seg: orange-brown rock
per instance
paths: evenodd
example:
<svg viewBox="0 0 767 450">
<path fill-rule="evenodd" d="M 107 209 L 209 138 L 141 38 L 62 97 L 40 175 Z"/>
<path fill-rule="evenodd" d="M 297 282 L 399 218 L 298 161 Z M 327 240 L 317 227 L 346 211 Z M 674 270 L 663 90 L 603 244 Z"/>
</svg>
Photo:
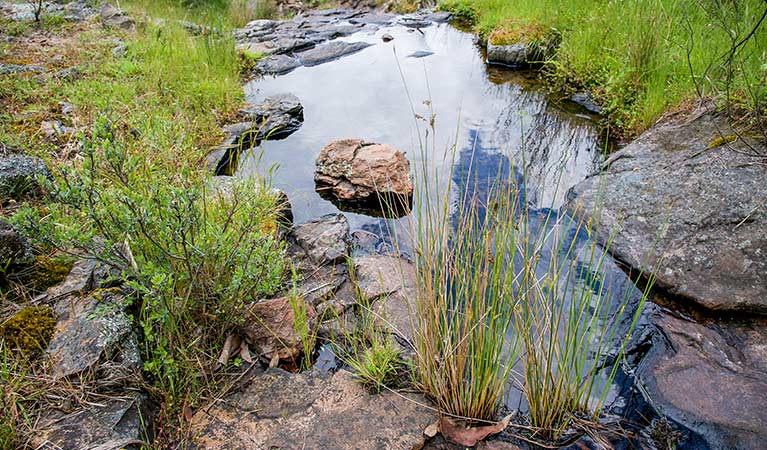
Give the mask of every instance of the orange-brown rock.
<svg viewBox="0 0 767 450">
<path fill-rule="evenodd" d="M 318 189 L 330 189 L 339 200 L 365 201 L 375 199 L 377 195 L 410 197 L 413 193 L 413 187 L 410 177 L 410 165 L 404 153 L 386 145 L 366 142 L 359 139 L 345 139 L 330 143 L 321 152 L 316 161 L 315 181 L 318 185 Z"/>
</svg>

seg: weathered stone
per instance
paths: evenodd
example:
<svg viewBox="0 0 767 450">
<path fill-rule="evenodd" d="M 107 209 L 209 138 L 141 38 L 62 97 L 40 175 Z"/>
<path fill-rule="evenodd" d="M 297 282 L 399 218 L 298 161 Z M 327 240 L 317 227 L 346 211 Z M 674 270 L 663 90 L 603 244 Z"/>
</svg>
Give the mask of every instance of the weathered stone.
<svg viewBox="0 0 767 450">
<path fill-rule="evenodd" d="M 312 49 L 294 54 L 304 66 L 312 66 L 321 64 L 362 50 L 372 45 L 372 44 L 364 42 L 331 41 L 318 45 Z"/>
<path fill-rule="evenodd" d="M 52 175 L 44 162 L 40 159 L 18 154 L 11 154 L 0 156 L 0 201 L 3 202 L 13 199 L 17 199 L 26 194 L 31 194 L 42 195 L 44 192 L 39 182 L 38 177 L 47 178 L 52 180 Z"/>
<path fill-rule="evenodd" d="M 452 18 L 452 14 L 447 11 L 436 11 L 426 15 L 426 19 L 438 23 L 444 23 L 449 22 Z"/>
<path fill-rule="evenodd" d="M 0 63 L 0 75 L 16 74 L 21 73 L 38 73 L 43 72 L 44 69 L 42 67 L 35 65 L 26 65 L 12 64 Z"/>
<path fill-rule="evenodd" d="M 193 449 L 253 448 L 363 450 L 383 449 L 408 450 L 423 447 L 422 429 L 435 419 L 431 410 L 418 405 L 428 404 L 428 400 L 412 394 L 398 394 L 387 392 L 380 394 L 369 394 L 345 369 L 329 375 L 315 370 L 293 375 L 280 370 L 270 370 L 255 378 L 243 392 L 234 394 L 195 415 L 192 425 Z"/>
<path fill-rule="evenodd" d="M 292 237 L 295 242 L 312 262 L 319 265 L 327 265 L 344 262 L 349 253 L 349 226 L 347 220 L 343 214 L 329 214 L 316 219 L 295 226 L 292 233 Z"/>
<path fill-rule="evenodd" d="M 266 98 L 260 103 L 249 106 L 241 111 L 241 114 L 248 118 L 257 127 L 256 141 L 271 139 L 283 139 L 298 130 L 303 122 L 303 107 L 299 99 L 293 94 L 284 93 L 270 96 Z"/>
<path fill-rule="evenodd" d="M 135 449 L 142 448 L 146 438 L 145 424 L 150 423 L 149 402 L 145 394 L 129 391 L 122 395 L 101 400 L 97 403 L 91 403 L 73 411 L 63 411 L 53 408 L 46 410 L 36 425 L 35 448 L 45 449 L 54 448 L 64 450 L 80 450 L 84 449 L 101 450 Z"/>
<path fill-rule="evenodd" d="M 375 144 L 356 139 L 347 139 L 334 142 L 326 146 L 320 153 L 316 162 L 315 181 L 318 185 L 318 189 L 329 189 L 340 200 L 368 201 L 376 199 L 378 195 L 386 197 L 394 195 L 406 199 L 412 197 L 413 187 L 409 174 L 410 167 L 404 153 L 382 144 Z"/>
<path fill-rule="evenodd" d="M 532 53 L 528 45 L 520 42 L 507 45 L 501 45 L 493 44 L 492 40 L 488 38 L 487 47 L 487 61 L 490 63 L 514 66 L 523 65 L 527 63 Z"/>
<path fill-rule="evenodd" d="M 30 264 L 35 260 L 29 242 L 26 237 L 22 235 L 7 222 L 0 217 L 0 266 L 5 267 L 16 265 Z"/>
<path fill-rule="evenodd" d="M 253 303 L 248 309 L 246 323 L 243 328 L 249 342 L 257 348 L 259 355 L 270 361 L 276 356 L 281 360 L 295 362 L 303 351 L 301 336 L 295 327 L 296 311 L 301 310 L 305 311 L 307 329 L 311 336 L 317 325 L 317 315 L 313 306 L 305 302 L 303 298 L 299 297 L 292 299 L 288 296 L 275 299 L 266 300 Z"/>
<path fill-rule="evenodd" d="M 60 299 L 74 294 L 79 296 L 84 295 L 97 288 L 97 283 L 95 278 L 95 274 L 99 263 L 93 259 L 79 259 L 73 265 L 69 273 L 63 282 L 55 286 L 50 287 L 47 291 L 48 300 L 53 301 L 57 301 Z"/>
<path fill-rule="evenodd" d="M 255 71 L 268 74 L 282 74 L 287 73 L 302 65 L 298 59 L 287 55 L 270 55 L 258 61 L 255 66 Z"/>
<path fill-rule="evenodd" d="M 100 363 L 106 361 L 116 362 L 126 368 L 138 370 L 140 362 L 136 337 L 132 330 L 131 320 L 126 313 L 125 297 L 116 289 L 93 291 L 89 296 L 70 296 L 60 299 L 53 307 L 59 318 L 55 332 L 46 350 L 51 360 L 51 372 L 56 379 L 78 375 L 87 371 L 97 370 Z"/>
<path fill-rule="evenodd" d="M 135 28 L 135 21 L 131 18 L 123 11 L 110 4 L 103 4 L 100 9 L 100 16 L 101 22 L 104 27 L 117 28 L 125 30 L 129 30 Z"/>
<path fill-rule="evenodd" d="M 754 163 L 754 158 L 745 154 L 750 150 L 740 143 L 709 148 L 720 136 L 716 129 L 727 130 L 724 122 L 708 114 L 687 123 L 668 123 L 654 126 L 632 143 L 614 154 L 606 163 L 607 168 L 602 175 L 589 178 L 573 188 L 569 196 L 569 209 L 598 225 L 598 236 L 604 243 L 615 233 L 609 250 L 619 259 L 646 274 L 656 271 L 656 285 L 674 295 L 688 298 L 709 309 L 767 313 L 767 203 L 767 166 Z"/>
<path fill-rule="evenodd" d="M 374 313 L 376 322 L 380 328 L 399 336 L 408 341 L 412 341 L 413 335 L 412 326 L 413 322 L 412 317 L 416 292 L 415 265 L 400 257 L 381 255 L 371 255 L 353 258 L 355 281 L 360 295 L 373 304 L 372 309 Z"/>
<path fill-rule="evenodd" d="M 699 433 L 713 449 L 761 449 L 767 440 L 767 410 L 764 405 L 767 394 L 767 320 L 757 320 L 747 323 L 701 324 L 681 319 L 659 312 L 652 319 L 659 329 L 649 353 L 641 363 L 638 372 L 652 403 L 665 415 Z"/>
</svg>

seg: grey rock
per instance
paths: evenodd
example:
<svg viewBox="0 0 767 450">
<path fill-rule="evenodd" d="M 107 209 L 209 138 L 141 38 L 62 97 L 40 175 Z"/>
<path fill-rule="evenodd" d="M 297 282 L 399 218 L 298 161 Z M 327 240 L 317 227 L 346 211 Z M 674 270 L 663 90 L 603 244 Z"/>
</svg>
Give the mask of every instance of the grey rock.
<svg viewBox="0 0 767 450">
<path fill-rule="evenodd" d="M 587 111 L 597 114 L 601 114 L 602 108 L 594 102 L 590 94 L 585 92 L 575 94 L 571 97 L 571 101 L 572 101 L 584 107 Z"/>
<path fill-rule="evenodd" d="M 0 63 L 0 75 L 4 75 L 24 73 L 38 73 L 43 72 L 43 68 L 39 66 L 35 65 L 26 65 L 12 64 Z"/>
<path fill-rule="evenodd" d="M 433 52 L 420 50 L 422 51 L 416 51 L 406 56 L 409 58 L 421 58 L 429 56 L 433 54 Z"/>
<path fill-rule="evenodd" d="M 432 22 L 417 16 L 402 16 L 395 22 L 398 24 L 406 27 L 415 29 L 428 27 L 432 25 Z"/>
<path fill-rule="evenodd" d="M 257 142 L 269 139 L 283 139 L 296 131 L 302 124 L 304 119 L 303 114 L 303 107 L 299 99 L 293 94 L 284 93 L 270 96 L 266 98 L 260 103 L 249 106 L 241 111 L 241 114 L 254 123 L 258 130 L 256 134 L 256 138 Z"/>
<path fill-rule="evenodd" d="M 77 80 L 80 76 L 80 71 L 75 67 L 66 68 L 58 71 L 54 74 L 55 77 L 69 82 Z"/>
<path fill-rule="evenodd" d="M 329 265 L 343 262 L 349 253 L 349 227 L 346 217 L 342 214 L 328 214 L 316 219 L 295 226 L 292 232 L 292 237 L 295 242 L 310 260 L 319 265 Z"/>
<path fill-rule="evenodd" d="M 270 55 L 258 61 L 255 66 L 255 71 L 267 74 L 285 74 L 301 66 L 301 62 L 296 58 L 286 55 Z"/>
<path fill-rule="evenodd" d="M 119 43 L 113 48 L 112 49 L 112 55 L 117 58 L 121 57 L 126 55 L 128 51 L 128 46 L 124 43 Z"/>
<path fill-rule="evenodd" d="M 135 28 L 135 21 L 123 11 L 110 4 L 103 4 L 101 7 L 99 12 L 102 25 L 108 28 L 117 28 L 125 30 L 129 30 Z"/>
<path fill-rule="evenodd" d="M 333 41 L 318 45 L 312 49 L 295 54 L 294 56 L 298 58 L 304 66 L 312 66 L 317 65 L 337 59 L 344 56 L 358 52 L 372 45 L 366 42 L 355 42 Z"/>
<path fill-rule="evenodd" d="M 145 424 L 150 423 L 151 419 L 148 395 L 139 392 L 127 391 L 117 396 L 113 395 L 70 411 L 63 411 L 53 408 L 46 410 L 36 426 L 35 448 L 54 448 L 64 450 L 80 450 L 84 449 L 101 450 L 135 449 L 142 448 L 147 434 Z"/>
<path fill-rule="evenodd" d="M 72 295 L 85 295 L 99 286 L 96 277 L 97 269 L 100 263 L 93 259 L 79 259 L 73 265 L 69 273 L 63 282 L 55 286 L 50 287 L 47 291 L 48 300 L 53 301 L 57 301 L 64 297 L 68 297 Z"/>
<path fill-rule="evenodd" d="M 395 39 L 394 38 L 391 34 L 386 33 L 382 35 L 381 38 L 383 42 L 389 42 Z"/>
<path fill-rule="evenodd" d="M 604 173 L 587 179 L 573 188 L 569 195 L 568 209 L 598 225 L 598 237 L 605 243 L 615 233 L 610 250 L 618 259 L 647 274 L 656 271 L 656 286 L 673 295 L 691 300 L 710 310 L 767 313 L 767 182 L 767 166 L 754 163 L 754 158 L 741 153 L 749 151 L 742 143 L 733 143 L 735 151 L 727 145 L 708 148 L 720 136 L 716 129 L 727 130 L 725 122 L 710 115 L 705 115 L 691 122 L 658 124 L 608 159 Z"/>
<path fill-rule="evenodd" d="M 532 55 L 532 52 L 528 45 L 524 43 L 516 43 L 508 45 L 497 45 L 492 43 L 490 39 L 488 39 L 487 46 L 487 62 L 495 64 L 500 64 L 512 66 L 517 66 L 526 64 Z"/>
<path fill-rule="evenodd" d="M 17 199 L 25 195 L 30 194 L 42 195 L 44 192 L 38 178 L 46 178 L 52 180 L 52 176 L 49 170 L 43 161 L 39 159 L 19 154 L 0 155 L 0 201 L 4 202 L 10 199 Z"/>
<path fill-rule="evenodd" d="M 6 267 L 16 265 L 30 264 L 35 260 L 28 239 L 22 235 L 7 222 L 0 217 L 0 267 Z"/>
<path fill-rule="evenodd" d="M 767 320 L 757 319 L 740 323 L 720 321 L 716 324 L 702 324 L 674 317 L 659 311 L 651 320 L 661 332 L 656 334 L 648 353 L 638 368 L 640 379 L 653 404 L 665 415 L 700 434 L 712 449 L 761 449 L 767 440 L 767 411 L 764 407 L 764 401 L 767 396 L 767 352 L 764 345 L 767 340 Z"/>
<path fill-rule="evenodd" d="M 255 448 L 364 450 L 383 449 L 406 449 L 421 448 L 424 444 L 423 429 L 436 418 L 431 410 L 419 405 L 430 404 L 423 397 L 406 393 L 394 393 L 370 394 L 348 371 L 340 370 L 334 374 L 324 373 L 318 370 L 293 374 L 274 368 L 255 378 L 243 392 L 233 394 L 196 414 L 192 422 L 192 434 L 200 437 L 192 444 L 191 449 Z"/>
<path fill-rule="evenodd" d="M 73 295 L 62 298 L 55 303 L 54 310 L 59 317 L 56 329 L 47 349 L 47 353 L 51 359 L 51 373 L 56 380 L 98 370 L 100 365 L 108 363 L 117 365 L 131 371 L 138 371 L 140 366 L 137 339 L 133 332 L 131 320 L 127 314 L 125 297 L 116 289 L 94 291 L 88 296 Z"/>
<path fill-rule="evenodd" d="M 73 113 L 77 111 L 77 106 L 71 103 L 64 101 L 60 102 L 59 103 L 60 109 L 62 114 L 65 116 L 69 116 L 73 114 Z"/>
<path fill-rule="evenodd" d="M 349 22 L 352 23 L 368 24 L 375 25 L 384 26 L 392 24 L 397 18 L 397 16 L 393 14 L 383 13 L 369 13 L 350 19 Z"/>
<path fill-rule="evenodd" d="M 74 128 L 66 126 L 61 122 L 56 120 L 51 121 L 45 121 L 41 122 L 40 132 L 50 140 L 57 140 L 64 137 L 68 136 L 72 134 L 76 131 Z"/>
<path fill-rule="evenodd" d="M 444 23 L 449 22 L 452 18 L 452 14 L 447 11 L 437 11 L 428 14 L 424 17 L 428 20 L 438 23 Z"/>
<path fill-rule="evenodd" d="M 416 290 L 415 265 L 401 257 L 382 255 L 370 255 L 354 258 L 355 280 L 357 289 L 361 297 L 371 303 L 377 327 L 410 342 L 413 338 L 413 325 L 412 316 L 415 306 Z"/>
</svg>

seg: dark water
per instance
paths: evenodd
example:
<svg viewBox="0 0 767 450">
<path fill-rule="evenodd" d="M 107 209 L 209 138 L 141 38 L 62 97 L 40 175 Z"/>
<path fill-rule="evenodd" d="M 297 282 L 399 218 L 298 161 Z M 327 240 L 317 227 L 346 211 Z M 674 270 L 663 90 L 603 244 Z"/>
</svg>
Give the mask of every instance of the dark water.
<svg viewBox="0 0 767 450">
<path fill-rule="evenodd" d="M 252 81 L 245 87 L 248 100 L 255 103 L 270 95 L 281 93 L 294 93 L 304 105 L 305 122 L 297 132 L 283 140 L 264 142 L 259 150 L 244 158 L 239 165 L 241 175 L 263 174 L 271 167 L 275 167 L 273 185 L 288 192 L 296 223 L 338 210 L 336 206 L 316 193 L 313 178 L 316 157 L 324 146 L 337 139 L 358 138 L 390 145 L 405 152 L 416 173 L 426 164 L 431 172 L 441 174 L 438 188 L 445 188 L 449 180 L 456 185 L 480 186 L 503 171 L 520 182 L 523 172 L 527 189 L 520 194 L 533 209 L 529 219 L 533 227 L 546 228 L 557 222 L 563 239 L 577 242 L 580 249 L 575 258 L 583 258 L 588 251 L 603 251 L 591 245 L 587 235 L 566 215 L 560 212 L 568 189 L 595 171 L 601 162 L 602 149 L 596 124 L 588 116 L 565 110 L 552 103 L 538 85 L 521 73 L 487 66 L 472 36 L 443 23 L 418 31 L 401 27 L 384 28 L 370 34 L 357 33 L 344 39 L 351 41 L 366 41 L 376 44 L 358 53 L 320 66 L 298 68 L 289 74 Z M 576 276 L 584 288 L 595 290 L 595 296 L 606 296 L 617 306 L 629 295 L 635 297 L 638 293 L 631 282 L 612 260 L 608 259 L 596 274 L 584 261 L 576 261 Z M 403 227 L 400 220 L 391 221 L 346 211 L 352 230 L 363 229 L 380 235 Z M 516 408 L 522 401 L 519 391 L 510 389 L 507 407 Z M 543 255 L 542 267 L 560 256 L 553 251 Z M 609 399 L 616 399 L 623 386 L 611 386 Z M 416 202 L 433 201 L 445 192 L 435 192 L 432 198 L 415 198 Z M 383 43 L 379 37 L 386 33 L 395 36 L 393 42 Z M 431 52 L 428 56 L 416 58 L 406 56 L 418 51 Z"/>
</svg>

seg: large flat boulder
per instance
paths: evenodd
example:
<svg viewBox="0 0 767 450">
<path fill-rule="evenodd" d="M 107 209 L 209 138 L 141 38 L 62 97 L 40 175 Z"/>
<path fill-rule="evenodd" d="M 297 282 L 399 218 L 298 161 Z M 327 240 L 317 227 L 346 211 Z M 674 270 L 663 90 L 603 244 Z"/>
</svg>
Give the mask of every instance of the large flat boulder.
<svg viewBox="0 0 767 450">
<path fill-rule="evenodd" d="M 25 195 L 45 193 L 39 181 L 46 178 L 52 181 L 52 176 L 49 170 L 45 164 L 41 159 L 19 154 L 0 155 L 0 202 L 5 202 L 12 199 L 18 199 Z"/>
<path fill-rule="evenodd" d="M 655 334 L 653 344 L 638 369 L 639 376 L 653 404 L 665 415 L 695 431 L 714 449 L 761 449 L 767 440 L 767 410 L 764 406 L 767 399 L 767 320 L 721 323 L 697 323 L 657 311 L 652 320 L 660 332 Z"/>
<path fill-rule="evenodd" d="M 705 115 L 689 122 L 660 124 L 652 128 L 610 158 L 603 173 L 587 179 L 573 188 L 569 196 L 568 209 L 596 223 L 599 237 L 604 243 L 614 235 L 610 250 L 617 258 L 646 273 L 657 271 L 657 286 L 676 296 L 687 298 L 711 310 L 767 313 L 767 181 L 767 165 L 759 164 L 759 159 L 747 154 L 752 151 L 741 142 L 716 146 L 723 141 L 719 129 L 728 138 L 728 129 L 724 121 L 710 115 Z"/>
<path fill-rule="evenodd" d="M 419 404 L 428 404 L 427 400 L 420 396 L 387 392 L 372 395 L 353 379 L 352 374 L 344 370 L 329 374 L 312 371 L 293 375 L 276 368 L 256 377 L 247 388 L 195 414 L 191 427 L 190 449 L 225 449 L 242 448 L 265 449 L 305 449 L 370 450 L 377 449 L 410 450 L 423 446 L 423 429 L 434 420 L 434 413 Z"/>
</svg>

